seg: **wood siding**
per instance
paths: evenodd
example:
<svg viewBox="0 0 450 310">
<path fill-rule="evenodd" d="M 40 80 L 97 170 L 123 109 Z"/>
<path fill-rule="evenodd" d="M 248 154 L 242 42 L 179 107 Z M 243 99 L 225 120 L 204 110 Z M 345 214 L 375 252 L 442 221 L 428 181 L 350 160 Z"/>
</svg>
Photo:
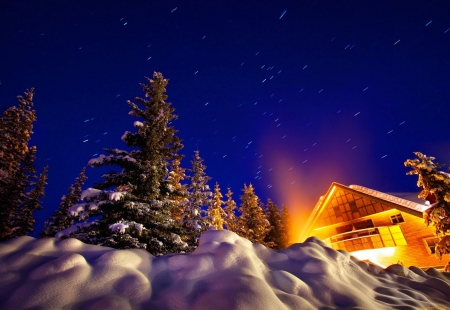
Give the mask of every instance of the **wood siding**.
<svg viewBox="0 0 450 310">
<path fill-rule="evenodd" d="M 310 235 L 315 236 L 322 240 L 326 239 L 337 234 L 336 227 L 340 227 L 346 225 L 356 223 L 365 220 L 371 219 L 375 227 L 389 226 L 396 225 L 400 226 L 407 243 L 407 245 L 396 246 L 394 256 L 377 257 L 380 264 L 387 266 L 394 264 L 400 263 L 407 267 L 411 266 L 424 267 L 444 265 L 450 260 L 450 255 L 445 255 L 442 261 L 437 260 L 434 255 L 429 253 L 423 239 L 433 237 L 434 228 L 425 226 L 423 219 L 419 217 L 394 209 L 373 214 L 353 220 L 339 223 L 323 227 L 314 227 Z M 394 224 L 391 220 L 391 216 L 401 214 L 405 222 Z M 319 224 L 324 223 L 319 221 Z"/>
</svg>

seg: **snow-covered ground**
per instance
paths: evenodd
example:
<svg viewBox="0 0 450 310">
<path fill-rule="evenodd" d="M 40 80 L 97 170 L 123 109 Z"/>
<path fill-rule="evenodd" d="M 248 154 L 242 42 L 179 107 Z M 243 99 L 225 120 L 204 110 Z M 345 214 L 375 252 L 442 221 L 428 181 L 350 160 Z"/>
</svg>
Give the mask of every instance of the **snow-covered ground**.
<svg viewBox="0 0 450 310">
<path fill-rule="evenodd" d="M 155 257 L 143 250 L 120 250 L 85 244 L 75 239 L 58 240 L 23 237 L 0 243 L 0 309 L 7 309 L 204 309 L 319 309 L 447 309 L 450 304 L 450 273 L 440 273 L 433 269 L 426 272 L 414 267 L 407 269 L 397 264 L 384 269 L 358 261 L 347 253 L 333 250 L 317 239 L 313 238 L 282 251 L 274 251 L 246 240 L 229 231 L 209 231 L 202 236 L 200 246 L 192 254 L 177 254 Z"/>
</svg>

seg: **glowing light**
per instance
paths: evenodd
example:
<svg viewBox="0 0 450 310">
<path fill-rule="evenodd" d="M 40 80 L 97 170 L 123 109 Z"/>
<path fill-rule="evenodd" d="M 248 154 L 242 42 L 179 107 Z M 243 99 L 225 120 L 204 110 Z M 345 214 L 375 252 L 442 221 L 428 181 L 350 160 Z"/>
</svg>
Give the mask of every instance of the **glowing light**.
<svg viewBox="0 0 450 310">
<path fill-rule="evenodd" d="M 368 260 L 383 268 L 388 268 L 381 262 L 386 262 L 386 259 L 394 256 L 395 254 L 396 248 L 394 247 L 386 247 L 388 248 L 371 249 L 363 250 L 352 252 L 350 254 L 360 260 Z"/>
</svg>

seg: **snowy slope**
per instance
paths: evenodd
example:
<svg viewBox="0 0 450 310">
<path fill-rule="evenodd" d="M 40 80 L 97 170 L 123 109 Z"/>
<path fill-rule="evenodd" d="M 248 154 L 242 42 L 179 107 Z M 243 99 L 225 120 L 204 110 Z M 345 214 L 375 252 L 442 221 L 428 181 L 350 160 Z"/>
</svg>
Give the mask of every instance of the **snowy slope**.
<svg viewBox="0 0 450 310">
<path fill-rule="evenodd" d="M 23 237 L 0 243 L 0 309 L 7 309 L 139 309 L 272 309 L 357 309 L 445 309 L 450 303 L 450 273 L 440 273 L 433 269 L 426 273 L 414 267 L 407 269 L 399 265 L 394 265 L 384 270 L 356 260 L 347 253 L 333 250 L 317 239 L 313 238 L 282 251 L 275 251 L 251 243 L 229 231 L 209 231 L 202 236 L 199 248 L 194 253 L 169 255 L 156 258 L 142 250 L 119 250 L 98 246 L 88 245 L 74 239 L 63 240 Z"/>
</svg>

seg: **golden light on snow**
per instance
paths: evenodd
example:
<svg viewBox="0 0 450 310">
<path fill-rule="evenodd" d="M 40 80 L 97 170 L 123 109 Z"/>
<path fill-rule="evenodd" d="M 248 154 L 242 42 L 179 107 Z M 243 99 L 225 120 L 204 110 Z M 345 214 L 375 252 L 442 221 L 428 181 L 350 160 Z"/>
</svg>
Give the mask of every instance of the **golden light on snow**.
<svg viewBox="0 0 450 310">
<path fill-rule="evenodd" d="M 388 267 L 382 264 L 383 258 L 390 257 L 394 256 L 396 249 L 395 247 L 385 247 L 387 248 L 371 249 L 363 250 L 352 252 L 351 251 L 351 255 L 359 259 L 360 260 L 368 260 L 373 263 L 383 268 L 387 268 Z"/>
</svg>

